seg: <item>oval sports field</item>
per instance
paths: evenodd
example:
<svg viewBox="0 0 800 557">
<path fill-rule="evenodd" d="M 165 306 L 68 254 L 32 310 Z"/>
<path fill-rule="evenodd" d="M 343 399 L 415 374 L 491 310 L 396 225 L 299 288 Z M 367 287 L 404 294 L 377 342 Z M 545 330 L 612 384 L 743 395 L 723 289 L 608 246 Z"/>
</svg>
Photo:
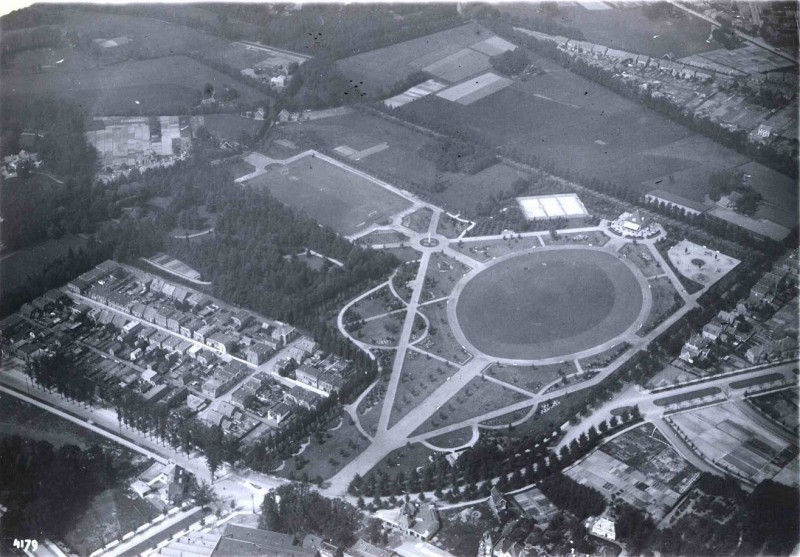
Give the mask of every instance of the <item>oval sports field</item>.
<svg viewBox="0 0 800 557">
<path fill-rule="evenodd" d="M 608 252 L 588 249 L 570 249 L 530 253 L 497 262 L 476 275 L 465 285 L 458 298 L 456 309 L 458 325 L 473 348 L 491 357 L 532 360 L 564 356 L 592 348 L 618 337 L 635 322 L 643 306 L 642 289 L 635 275 L 626 265 Z"/>
</svg>

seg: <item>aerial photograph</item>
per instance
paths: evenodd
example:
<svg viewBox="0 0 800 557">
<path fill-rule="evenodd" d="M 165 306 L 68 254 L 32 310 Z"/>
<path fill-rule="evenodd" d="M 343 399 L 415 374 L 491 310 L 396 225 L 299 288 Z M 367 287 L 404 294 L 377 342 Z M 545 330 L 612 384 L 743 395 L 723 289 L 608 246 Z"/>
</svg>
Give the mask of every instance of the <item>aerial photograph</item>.
<svg viewBox="0 0 800 557">
<path fill-rule="evenodd" d="M 515 2 L 153 2 L 35 3 L 16 0 L 0 10 L 0 557 L 800 557 L 800 281 L 798 147 L 798 2 L 782 0 L 570 0 Z"/>
</svg>

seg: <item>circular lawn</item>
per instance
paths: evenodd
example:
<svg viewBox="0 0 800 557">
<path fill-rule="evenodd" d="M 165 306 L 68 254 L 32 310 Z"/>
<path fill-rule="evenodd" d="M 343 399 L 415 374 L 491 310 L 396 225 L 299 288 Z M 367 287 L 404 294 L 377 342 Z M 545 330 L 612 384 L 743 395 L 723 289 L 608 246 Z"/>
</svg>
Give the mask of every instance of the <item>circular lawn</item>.
<svg viewBox="0 0 800 557">
<path fill-rule="evenodd" d="M 465 285 L 458 298 L 456 312 L 459 328 L 474 348 L 492 357 L 532 360 L 567 355 L 594 347 L 620 335 L 636 320 L 642 308 L 643 296 L 641 287 L 632 271 L 622 262 L 608 252 L 586 249 L 544 251 L 521 255 L 493 264 L 478 274 Z"/>
</svg>

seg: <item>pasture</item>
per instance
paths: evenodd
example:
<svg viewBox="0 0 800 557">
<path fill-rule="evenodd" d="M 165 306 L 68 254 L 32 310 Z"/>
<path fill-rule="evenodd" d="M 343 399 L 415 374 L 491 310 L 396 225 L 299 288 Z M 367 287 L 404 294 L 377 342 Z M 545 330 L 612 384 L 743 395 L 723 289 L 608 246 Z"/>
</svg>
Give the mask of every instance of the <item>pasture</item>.
<svg viewBox="0 0 800 557">
<path fill-rule="evenodd" d="M 641 194 L 656 189 L 663 189 L 696 201 L 703 201 L 708 191 L 708 181 L 714 171 L 745 168 L 752 176 L 751 185 L 767 199 L 756 216 L 782 222 L 797 222 L 797 198 L 789 179 L 668 119 L 660 114 L 566 70 L 544 58 L 531 54 L 532 63 L 550 71 L 523 81 L 519 80 L 502 90 L 466 106 L 431 95 L 397 109 L 400 115 L 412 113 L 418 118 L 463 128 L 484 137 L 491 143 L 551 162 L 558 168 L 570 169 L 583 176 L 620 184 Z"/>
<path fill-rule="evenodd" d="M 229 77 L 185 56 L 168 56 L 149 60 L 134 60 L 112 65 L 95 67 L 85 67 L 73 72 L 56 71 L 39 73 L 23 73 L 3 74 L 2 96 L 8 99 L 50 96 L 64 100 L 78 100 L 89 113 L 99 115 L 152 115 L 186 113 L 189 108 L 199 104 L 205 84 L 210 83 L 219 91 L 226 85 L 234 87 L 240 94 L 239 102 L 248 103 L 266 101 L 267 97 L 255 89 L 234 81 Z"/>
<path fill-rule="evenodd" d="M 586 40 L 615 48 L 658 57 L 669 54 L 675 57 L 685 56 L 718 48 L 718 44 L 706 42 L 711 30 L 711 24 L 675 9 L 654 18 L 645 15 L 640 3 L 636 2 L 625 3 L 615 2 L 613 9 L 591 10 L 579 5 L 564 2 L 557 5 L 557 12 L 554 16 L 561 25 L 582 30 Z M 500 10 L 509 14 L 521 17 L 540 17 L 540 3 L 516 3 L 499 6 Z"/>
<path fill-rule="evenodd" d="M 608 253 L 587 249 L 536 252 L 518 256 L 493 264 L 470 280 L 461 291 L 456 308 L 458 323 L 467 339 L 480 351 L 491 356 L 526 360 L 547 358 L 570 354 L 602 344 L 623 333 L 637 318 L 643 303 L 641 288 L 633 274 L 624 264 Z"/>
<path fill-rule="evenodd" d="M 391 216 L 410 206 L 408 201 L 367 179 L 338 166 L 313 156 L 306 156 L 287 165 L 273 168 L 246 183 L 253 187 L 265 187 L 276 199 L 344 235 L 352 234 L 372 224 L 384 222 Z"/>
</svg>

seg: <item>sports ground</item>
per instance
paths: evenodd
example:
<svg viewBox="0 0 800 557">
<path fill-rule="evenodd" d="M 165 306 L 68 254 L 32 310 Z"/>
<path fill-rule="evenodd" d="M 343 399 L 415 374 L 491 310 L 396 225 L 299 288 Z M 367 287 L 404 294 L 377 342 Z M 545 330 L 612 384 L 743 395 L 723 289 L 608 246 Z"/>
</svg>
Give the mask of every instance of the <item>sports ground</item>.
<svg viewBox="0 0 800 557">
<path fill-rule="evenodd" d="M 610 254 L 599 250 L 578 249 L 545 251 L 504 259 L 479 273 L 465 285 L 458 298 L 456 310 L 458 324 L 468 341 L 481 352 L 494 357 L 532 360 L 568 355 L 597 346 L 623 333 L 637 319 L 643 304 L 642 289 L 634 275 L 626 265 Z"/>
<path fill-rule="evenodd" d="M 410 206 L 410 202 L 365 178 L 314 156 L 309 155 L 283 166 L 274 168 L 247 182 L 249 186 L 266 187 L 276 199 L 344 235 L 352 234 L 372 224 L 380 222 Z"/>
</svg>

